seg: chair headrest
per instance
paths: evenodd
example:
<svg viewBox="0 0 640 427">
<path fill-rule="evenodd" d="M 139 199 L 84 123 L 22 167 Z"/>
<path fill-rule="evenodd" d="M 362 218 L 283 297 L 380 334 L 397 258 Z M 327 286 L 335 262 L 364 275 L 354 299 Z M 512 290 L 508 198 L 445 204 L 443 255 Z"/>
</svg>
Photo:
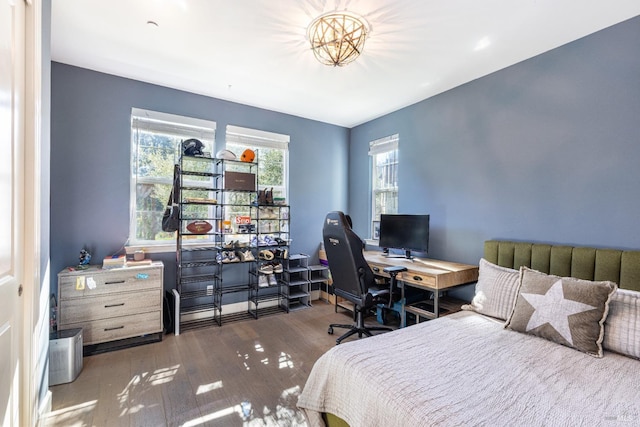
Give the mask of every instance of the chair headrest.
<svg viewBox="0 0 640 427">
<path fill-rule="evenodd" d="M 346 226 L 348 227 L 348 221 L 345 214 L 340 211 L 334 211 L 328 213 L 325 220 L 324 228 L 337 227 L 342 228 Z"/>
</svg>

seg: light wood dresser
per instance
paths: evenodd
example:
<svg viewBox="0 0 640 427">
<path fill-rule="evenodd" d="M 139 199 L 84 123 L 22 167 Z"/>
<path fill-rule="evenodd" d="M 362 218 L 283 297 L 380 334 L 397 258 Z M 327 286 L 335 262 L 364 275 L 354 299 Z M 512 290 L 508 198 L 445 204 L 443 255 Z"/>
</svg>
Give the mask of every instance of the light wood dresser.
<svg viewBox="0 0 640 427">
<path fill-rule="evenodd" d="M 137 337 L 146 337 L 153 334 L 157 335 L 155 341 L 162 340 L 163 324 L 163 262 L 154 262 L 150 265 L 111 269 L 103 269 L 98 266 L 91 266 L 84 270 L 73 270 L 65 269 L 58 274 L 58 330 L 82 328 L 86 355 L 95 351 L 87 351 L 87 347 Z"/>
</svg>

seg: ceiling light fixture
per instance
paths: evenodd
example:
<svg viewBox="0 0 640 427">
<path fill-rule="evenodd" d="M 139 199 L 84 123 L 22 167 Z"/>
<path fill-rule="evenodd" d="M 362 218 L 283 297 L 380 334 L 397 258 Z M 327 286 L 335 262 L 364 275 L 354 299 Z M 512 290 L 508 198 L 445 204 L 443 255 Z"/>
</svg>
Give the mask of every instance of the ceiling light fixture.
<svg viewBox="0 0 640 427">
<path fill-rule="evenodd" d="M 365 19 L 355 14 L 346 12 L 331 12 L 317 17 L 308 27 L 307 34 L 313 52 L 318 61 L 326 65 L 337 66 L 344 66 L 355 60 L 363 51 L 365 40 L 369 31 L 369 26 Z"/>
</svg>

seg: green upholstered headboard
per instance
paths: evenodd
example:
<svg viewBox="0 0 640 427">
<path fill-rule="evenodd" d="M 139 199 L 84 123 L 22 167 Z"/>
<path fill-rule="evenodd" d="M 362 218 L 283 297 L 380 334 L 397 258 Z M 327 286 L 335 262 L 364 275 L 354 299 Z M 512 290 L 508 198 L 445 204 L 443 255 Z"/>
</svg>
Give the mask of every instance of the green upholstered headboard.
<svg viewBox="0 0 640 427">
<path fill-rule="evenodd" d="M 523 265 L 545 273 L 565 277 L 569 276 L 589 280 L 608 280 L 617 283 L 620 288 L 640 291 L 640 251 L 607 249 L 522 242 L 491 240 L 484 243 L 484 257 L 487 261 L 501 266 L 518 269 Z"/>
</svg>

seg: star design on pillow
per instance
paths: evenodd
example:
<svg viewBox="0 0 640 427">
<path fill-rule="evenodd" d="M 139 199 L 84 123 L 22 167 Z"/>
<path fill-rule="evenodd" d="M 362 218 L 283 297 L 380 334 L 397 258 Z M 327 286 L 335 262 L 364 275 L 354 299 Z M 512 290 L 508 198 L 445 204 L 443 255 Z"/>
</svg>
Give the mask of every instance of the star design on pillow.
<svg viewBox="0 0 640 427">
<path fill-rule="evenodd" d="M 552 285 L 544 295 L 527 293 L 521 293 L 522 296 L 535 310 L 528 322 L 526 329 L 527 332 L 547 323 L 551 326 L 567 341 L 573 346 L 573 342 L 568 319 L 568 316 L 598 308 L 590 305 L 564 298 L 564 294 L 562 284 L 562 280 L 558 280 Z"/>
</svg>

